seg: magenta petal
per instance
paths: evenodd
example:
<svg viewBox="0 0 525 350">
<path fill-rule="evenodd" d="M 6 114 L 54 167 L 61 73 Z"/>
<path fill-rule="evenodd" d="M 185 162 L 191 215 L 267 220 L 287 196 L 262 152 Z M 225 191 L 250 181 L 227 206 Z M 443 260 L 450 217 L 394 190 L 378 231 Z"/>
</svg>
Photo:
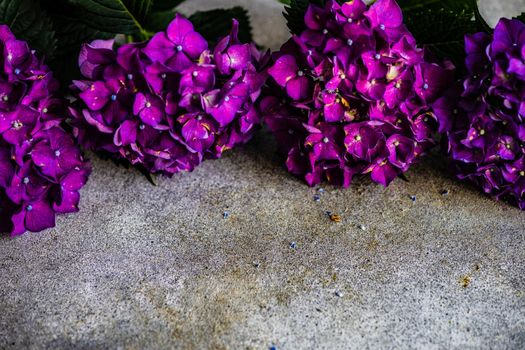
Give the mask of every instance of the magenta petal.
<svg viewBox="0 0 525 350">
<path fill-rule="evenodd" d="M 31 157 L 36 166 L 43 168 L 50 169 L 47 173 L 54 174 L 56 170 L 56 157 L 55 152 L 49 146 L 42 142 L 38 143 L 33 149 L 31 153 Z"/>
<path fill-rule="evenodd" d="M 79 95 L 89 108 L 95 111 L 102 109 L 106 104 L 109 100 L 111 93 L 103 82 L 99 82 L 97 81 L 92 84 L 90 88 L 80 93 Z"/>
<path fill-rule="evenodd" d="M 93 114 L 88 110 L 84 109 L 83 111 L 82 109 L 82 114 L 85 119 L 86 122 L 91 125 L 97 128 L 100 132 L 105 133 L 112 133 L 114 129 L 104 124 L 102 121 L 103 118 L 101 117 L 100 113 L 94 112 L 94 114 Z"/>
<path fill-rule="evenodd" d="M 168 59 L 165 63 L 168 67 L 172 69 L 176 72 L 181 72 L 186 69 L 192 66 L 194 64 L 193 63 L 187 55 L 183 52 L 176 52 L 172 57 Z"/>
<path fill-rule="evenodd" d="M 236 70 L 243 69 L 247 64 L 250 60 L 251 56 L 251 50 L 250 45 L 246 44 L 244 45 L 235 45 L 228 48 L 227 55 L 225 56 L 228 60 L 228 66 L 232 69 Z"/>
<path fill-rule="evenodd" d="M 203 51 L 207 50 L 208 46 L 207 42 L 199 33 L 195 32 L 189 32 L 186 36 L 181 44 L 183 50 L 187 55 L 193 59 L 197 58 L 201 55 Z"/>
<path fill-rule="evenodd" d="M 66 191 L 77 191 L 81 189 L 86 183 L 90 172 L 90 168 L 86 169 L 75 170 L 69 173 L 62 177 L 61 181 L 60 181 L 62 189 Z"/>
<path fill-rule="evenodd" d="M 139 122 L 135 120 L 126 120 L 120 126 L 115 133 L 114 141 L 115 145 L 120 146 L 126 146 L 131 144 L 135 142 L 137 137 L 137 129 Z"/>
<path fill-rule="evenodd" d="M 33 203 L 26 205 L 25 225 L 27 229 L 32 232 L 39 232 L 45 229 L 55 227 L 55 214 L 50 206 L 47 202 L 41 201 L 39 202 Z"/>
<path fill-rule="evenodd" d="M 286 85 L 286 90 L 289 96 L 294 100 L 302 100 L 307 98 L 309 94 L 311 88 L 309 79 L 303 76 L 302 77 L 298 77 L 289 81 Z"/>
<path fill-rule="evenodd" d="M 159 32 L 152 37 L 146 46 L 143 51 L 150 59 L 154 61 L 158 61 L 164 63 L 176 53 L 175 44 L 169 40 L 163 32 Z"/>
<path fill-rule="evenodd" d="M 342 120 L 344 113 L 344 109 L 341 103 L 337 101 L 335 96 L 334 95 L 334 99 L 332 102 L 325 104 L 324 108 L 324 112 L 325 120 L 328 122 L 337 122 L 341 120 Z"/>
<path fill-rule="evenodd" d="M 393 0 L 378 0 L 371 6 L 367 12 L 367 16 L 371 21 L 373 26 L 382 28 L 382 25 L 389 28 L 394 28 L 398 27 L 402 24 L 403 18 L 401 10 L 398 4 Z"/>
<path fill-rule="evenodd" d="M 208 134 L 207 130 L 196 120 L 194 119 L 190 119 L 189 121 L 185 123 L 182 129 L 182 135 L 186 140 L 199 139 L 206 138 Z"/>
<path fill-rule="evenodd" d="M 190 33 L 194 32 L 194 28 L 192 23 L 181 15 L 177 13 L 175 17 L 169 24 L 166 31 L 168 38 L 172 41 L 177 44 L 181 44 L 185 37 Z"/>
<path fill-rule="evenodd" d="M 4 45 L 5 45 L 5 53 L 7 61 L 11 66 L 18 66 L 24 63 L 27 59 L 29 55 L 30 51 L 28 46 L 26 42 L 19 40 L 11 39 L 13 40 L 7 40 Z"/>
<path fill-rule="evenodd" d="M 399 170 L 390 164 L 386 161 L 375 165 L 371 172 L 371 176 L 372 180 L 386 187 L 398 176 Z"/>
<path fill-rule="evenodd" d="M 211 109 L 211 113 L 215 120 L 219 122 L 221 126 L 225 126 L 232 122 L 232 121 L 244 102 L 242 98 L 236 97 L 230 97 L 229 101 L 223 101 L 220 105 L 216 107 Z"/>
<path fill-rule="evenodd" d="M 319 7 L 315 5 L 310 4 L 308 7 L 306 12 L 304 21 L 307 27 L 308 28 L 314 30 L 318 30 L 322 29 L 322 26 L 320 22 L 320 16 L 323 12 L 323 10 Z"/>
<path fill-rule="evenodd" d="M 56 213 L 63 214 L 78 212 L 79 211 L 78 204 L 80 200 L 80 194 L 76 191 L 72 191 L 62 190 L 61 194 L 61 198 L 60 202 L 53 204 L 53 209 Z"/>
<path fill-rule="evenodd" d="M 12 226 L 13 226 L 11 233 L 11 236 L 15 236 L 20 235 L 26 232 L 26 227 L 25 222 L 26 212 L 25 207 L 11 217 Z"/>
<path fill-rule="evenodd" d="M 290 55 L 284 55 L 278 59 L 275 63 L 268 71 L 268 72 L 275 80 L 279 85 L 284 87 L 287 83 L 287 82 L 293 78 L 297 75 L 298 68 L 294 57 Z"/>
<path fill-rule="evenodd" d="M 153 127 L 155 127 L 162 121 L 164 113 L 163 110 L 156 107 L 147 108 L 147 107 L 141 111 L 140 116 L 141 119 L 144 123 Z"/>
</svg>

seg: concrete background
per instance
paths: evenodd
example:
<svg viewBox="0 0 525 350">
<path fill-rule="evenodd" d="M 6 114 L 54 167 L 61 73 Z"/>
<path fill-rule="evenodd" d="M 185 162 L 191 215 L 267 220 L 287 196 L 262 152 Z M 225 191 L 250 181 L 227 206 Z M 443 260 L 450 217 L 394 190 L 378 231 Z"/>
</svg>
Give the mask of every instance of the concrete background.
<svg viewBox="0 0 525 350">
<path fill-rule="evenodd" d="M 248 146 L 228 153 L 222 160 L 206 162 L 192 173 L 161 180 L 154 188 L 139 174 L 93 157 L 94 172 L 82 195 L 82 210 L 79 214 L 58 218 L 56 229 L 11 239 L 0 238 L 0 348 L 89 348 L 267 349 L 274 345 L 277 349 L 417 348 L 434 349 L 525 349 L 525 214 L 505 204 L 494 201 L 445 174 L 443 161 L 435 155 L 407 173 L 410 182 L 397 180 L 387 189 L 360 178 L 348 191 L 328 187 L 311 189 L 285 172 L 276 154 L 272 137 L 262 130 Z M 283 8 L 272 0 L 249 1 L 191 0 L 182 9 L 188 13 L 196 8 L 238 3 L 251 8 L 257 41 L 274 49 L 288 36 L 280 13 Z M 493 19 L 503 14 L 510 15 L 525 9 L 524 0 L 500 2 L 486 0 L 482 11 Z M 342 223 L 331 222 L 325 211 L 341 214 Z M 312 200 L 315 194 L 321 194 L 321 202 Z"/>
</svg>

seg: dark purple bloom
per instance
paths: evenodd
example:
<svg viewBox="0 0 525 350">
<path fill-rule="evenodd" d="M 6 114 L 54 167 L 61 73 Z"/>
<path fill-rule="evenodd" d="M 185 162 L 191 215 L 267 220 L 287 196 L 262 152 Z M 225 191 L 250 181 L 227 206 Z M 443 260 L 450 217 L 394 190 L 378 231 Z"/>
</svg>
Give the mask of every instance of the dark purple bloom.
<svg viewBox="0 0 525 350">
<path fill-rule="evenodd" d="M 435 108 L 441 131 L 446 133 L 447 151 L 458 178 L 469 180 L 495 199 L 507 199 L 525 210 L 525 66 L 525 24 L 519 20 L 510 20 L 502 18 L 496 27 L 492 36 L 484 33 L 478 33 L 465 36 L 467 76 L 461 85 L 453 86 L 447 94 L 434 102 Z"/>
<path fill-rule="evenodd" d="M 55 226 L 55 215 L 77 211 L 80 197 L 79 191 L 87 181 L 90 170 L 74 140 L 62 127 L 68 114 L 67 101 L 58 96 L 58 83 L 53 77 L 52 73 L 25 43 L 16 39 L 6 26 L 0 26 L 0 48 L 2 52 L 3 65 L 0 72 L 0 232 L 8 232 L 12 235 L 18 235 L 28 231 L 36 232 Z M 90 48 L 82 54 L 93 61 L 93 65 L 83 65 L 83 70 L 88 74 L 98 75 L 102 72 L 95 63 L 103 61 L 103 57 L 93 54 Z"/>
<path fill-rule="evenodd" d="M 379 0 L 369 7 L 361 0 L 354 0 L 340 5 L 334 1 L 327 1 L 325 7 L 310 6 L 305 15 L 306 29 L 289 40 L 273 57 L 274 61 L 268 72 L 273 82 L 262 102 L 262 110 L 267 124 L 276 137 L 280 149 L 287 157 L 286 166 L 292 174 L 303 177 L 311 187 L 324 180 L 340 186 L 349 186 L 353 176 L 359 174 L 369 174 L 374 181 L 386 186 L 399 175 L 405 172 L 434 144 L 433 136 L 438 126 L 430 103 L 438 99 L 452 80 L 452 70 L 426 59 L 423 50 L 417 47 L 415 40 L 405 27 L 399 6 L 392 0 Z"/>
<path fill-rule="evenodd" d="M 80 63 L 86 80 L 74 82 L 77 109 L 73 110 L 75 133 L 83 146 L 93 151 L 109 153 L 115 159 L 123 159 L 149 172 L 170 176 L 180 171 L 191 171 L 204 159 L 219 158 L 224 151 L 249 140 L 260 120 L 258 96 L 267 77 L 264 71 L 264 57 L 255 47 L 254 43 L 242 44 L 237 37 L 238 23 L 234 20 L 230 35 L 219 40 L 212 53 L 203 37 L 195 31 L 191 22 L 178 14 L 165 31 L 155 34 L 151 40 L 143 44 L 127 44 L 115 50 L 112 41 L 87 43 L 81 51 Z M 75 195 L 70 190 L 60 193 L 66 206 Z"/>
<path fill-rule="evenodd" d="M 166 32 L 159 32 L 149 41 L 143 51 L 152 61 L 156 61 L 162 63 L 171 68 L 175 71 L 179 72 L 191 66 L 194 60 L 198 58 L 208 47 L 207 41 L 201 35 L 195 31 L 191 22 L 179 14 L 177 14 L 175 19 L 168 25 Z"/>
<path fill-rule="evenodd" d="M 280 86 L 285 87 L 288 94 L 293 100 L 302 100 L 306 98 L 310 92 L 311 89 L 309 79 L 305 74 L 304 70 L 299 70 L 294 56 L 290 55 L 284 55 L 277 59 L 274 65 L 270 68 L 268 72 Z"/>
<path fill-rule="evenodd" d="M 79 60 L 78 61 L 80 70 L 83 75 L 91 79 L 95 79 L 101 77 L 106 66 L 114 61 L 115 57 L 115 53 L 112 49 L 114 42 L 113 40 L 94 40 L 91 44 L 82 46 L 79 56 Z"/>
</svg>

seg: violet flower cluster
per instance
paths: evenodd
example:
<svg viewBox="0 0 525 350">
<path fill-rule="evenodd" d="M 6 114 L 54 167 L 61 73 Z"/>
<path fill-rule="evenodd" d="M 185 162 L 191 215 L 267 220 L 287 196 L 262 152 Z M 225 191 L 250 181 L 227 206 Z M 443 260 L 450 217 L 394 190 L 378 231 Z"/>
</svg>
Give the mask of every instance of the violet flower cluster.
<svg viewBox="0 0 525 350">
<path fill-rule="evenodd" d="M 66 101 L 57 96 L 58 84 L 48 67 L 35 55 L 26 42 L 16 39 L 7 26 L 0 24 L 0 135 L 0 232 L 18 236 L 28 230 L 35 232 L 55 226 L 55 214 L 78 212 L 79 191 L 87 181 L 90 170 L 74 140 L 61 126 L 68 114 Z"/>
<path fill-rule="evenodd" d="M 261 104 L 266 123 L 275 135 L 281 151 L 287 156 L 286 167 L 292 174 L 303 177 L 311 187 L 326 179 L 331 183 L 345 187 L 349 186 L 354 174 L 369 174 L 374 181 L 386 186 L 397 176 L 407 171 L 412 164 L 433 145 L 433 133 L 438 127 L 431 106 L 453 78 L 452 68 L 442 66 L 427 58 L 425 52 L 417 47 L 414 38 L 404 25 L 400 6 L 393 0 L 379 0 L 369 7 L 361 0 L 354 0 L 340 5 L 334 1 L 327 1 L 325 8 L 309 5 L 304 18 L 306 29 L 288 41 L 274 56 L 274 64 L 268 71 L 276 84 Z"/>
<path fill-rule="evenodd" d="M 219 158 L 224 151 L 248 141 L 261 118 L 257 101 L 267 74 L 261 69 L 265 55 L 259 52 L 253 43 L 243 44 L 238 39 L 238 22 L 234 21 L 231 34 L 221 39 L 212 51 L 208 47 L 207 41 L 196 31 L 189 20 L 177 15 L 164 32 L 157 33 L 148 42 L 127 44 L 115 49 L 113 40 L 97 40 L 82 47 L 79 59 L 80 69 L 86 80 L 73 81 L 78 94 L 79 112 L 73 110 L 74 116 L 75 133 L 82 145 L 88 149 L 109 154 L 116 159 L 125 160 L 152 173 L 157 173 L 169 176 L 180 171 L 192 171 L 203 159 Z"/>
<path fill-rule="evenodd" d="M 467 76 L 462 85 L 452 89 L 437 102 L 436 111 L 442 132 L 446 133 L 449 158 L 453 161 L 458 178 L 469 180 L 497 199 L 506 198 L 518 205 L 521 209 L 525 209 L 525 24 L 518 20 L 501 19 L 496 27 L 492 36 L 483 32 L 465 36 Z"/>
</svg>

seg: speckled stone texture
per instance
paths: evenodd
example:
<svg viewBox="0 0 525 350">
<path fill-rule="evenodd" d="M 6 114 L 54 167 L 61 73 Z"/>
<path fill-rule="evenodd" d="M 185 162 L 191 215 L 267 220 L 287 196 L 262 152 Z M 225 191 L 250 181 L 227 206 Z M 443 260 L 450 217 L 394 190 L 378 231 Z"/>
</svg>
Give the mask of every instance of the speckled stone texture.
<svg viewBox="0 0 525 350">
<path fill-rule="evenodd" d="M 525 349 L 525 214 L 505 204 L 493 201 L 474 189 L 449 177 L 439 156 L 433 156 L 406 174 L 410 182 L 397 180 L 387 189 L 360 178 L 349 190 L 312 189 L 284 172 L 271 137 L 262 130 L 248 146 L 230 152 L 221 160 L 206 162 L 192 173 L 159 180 L 154 188 L 139 174 L 93 157 L 94 173 L 83 193 L 81 213 L 59 218 L 56 229 L 11 239 L 0 238 L 0 349 L 28 348 L 219 349 L 340 349 L 451 349 Z M 280 14 L 282 7 L 273 1 L 233 1 L 189 0 L 183 10 L 189 12 L 204 5 L 209 8 L 231 3 L 249 5 L 254 20 L 256 37 L 262 44 L 276 48 L 287 34 Z M 482 11 L 493 18 L 525 9 L 523 0 L 499 2 L 486 0 Z M 332 222 L 325 211 L 341 215 L 342 223 Z"/>
</svg>

